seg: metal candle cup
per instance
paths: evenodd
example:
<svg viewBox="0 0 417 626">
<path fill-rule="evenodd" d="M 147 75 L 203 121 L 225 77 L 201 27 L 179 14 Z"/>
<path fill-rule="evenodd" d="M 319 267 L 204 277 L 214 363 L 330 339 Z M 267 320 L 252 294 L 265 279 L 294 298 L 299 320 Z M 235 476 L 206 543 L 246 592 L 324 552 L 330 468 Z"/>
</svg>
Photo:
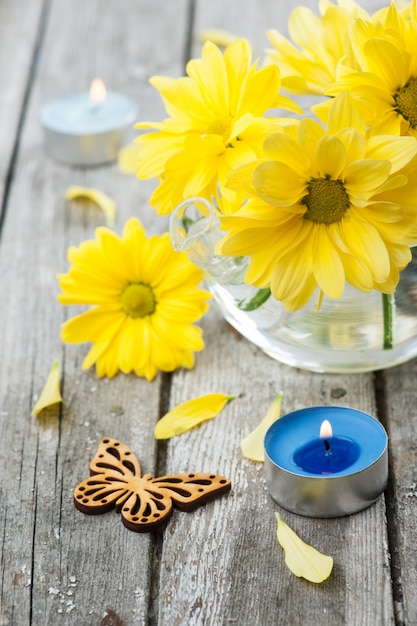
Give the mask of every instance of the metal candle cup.
<svg viewBox="0 0 417 626">
<path fill-rule="evenodd" d="M 68 95 L 51 101 L 45 104 L 41 111 L 40 119 L 44 130 L 45 149 L 48 154 L 59 161 L 71 165 L 92 166 L 108 163 L 116 160 L 119 150 L 129 142 L 129 138 L 136 116 L 136 108 L 133 102 L 123 95 L 112 92 L 105 92 L 105 87 L 102 102 L 93 102 L 88 92 Z"/>
<path fill-rule="evenodd" d="M 313 517 L 337 517 L 355 513 L 373 504 L 385 488 L 388 480 L 388 439 L 385 429 L 374 417 L 356 409 L 332 406 L 319 406 L 302 409 L 283 416 L 268 429 L 264 440 L 265 454 L 264 473 L 268 489 L 273 499 L 285 509 L 301 515 Z M 334 457 L 337 461 L 333 470 L 324 441 L 319 439 L 320 425 L 327 419 L 333 428 L 333 436 L 326 440 L 331 452 L 333 439 L 335 444 Z M 348 458 L 343 462 L 345 453 Z"/>
</svg>

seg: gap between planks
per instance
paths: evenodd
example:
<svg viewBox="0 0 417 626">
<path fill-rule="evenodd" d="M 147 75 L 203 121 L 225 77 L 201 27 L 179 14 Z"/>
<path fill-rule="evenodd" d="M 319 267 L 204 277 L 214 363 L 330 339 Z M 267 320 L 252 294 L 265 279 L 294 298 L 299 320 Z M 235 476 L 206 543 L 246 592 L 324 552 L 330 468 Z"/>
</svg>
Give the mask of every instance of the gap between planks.
<svg viewBox="0 0 417 626">
<path fill-rule="evenodd" d="M 164 536 L 164 529 L 160 529 L 152 532 L 150 586 L 150 590 L 148 612 L 148 622 L 149 626 L 157 626 L 159 619 L 159 598 L 162 556 Z M 187 25 L 183 59 L 184 73 L 186 66 L 192 55 L 196 5 L 196 0 L 188 0 L 188 4 L 186 13 Z M 173 373 L 161 373 L 161 382 L 159 406 L 159 419 L 171 409 L 170 405 Z M 161 476 L 166 473 L 167 449 L 167 443 L 165 440 L 157 441 L 155 465 L 157 475 Z"/>
<path fill-rule="evenodd" d="M 150 589 L 148 611 L 148 626 L 157 626 L 159 617 L 158 613 L 162 558 L 164 535 L 164 528 L 152 531 L 151 546 L 151 554 Z M 159 405 L 159 420 L 170 410 L 170 405 L 173 373 L 160 373 L 161 381 Z M 167 454 L 167 441 L 161 440 L 157 442 L 156 448 L 155 471 L 157 476 L 161 476 L 166 474 Z"/>
<path fill-rule="evenodd" d="M 389 448 L 389 464 L 388 483 L 385 492 L 385 504 L 387 524 L 387 538 L 390 557 L 391 583 L 393 596 L 396 626 L 405 626 L 404 618 L 403 593 L 401 573 L 400 552 L 400 540 L 398 534 L 398 526 L 397 522 L 398 512 L 398 501 L 396 495 L 396 483 L 392 458 Z M 389 425 L 385 375 L 383 371 L 375 371 L 375 399 L 378 417 L 380 421 L 389 434 Z"/>
<path fill-rule="evenodd" d="M 45 31 L 47 26 L 51 0 L 45 0 L 42 8 L 38 25 L 38 30 L 35 39 L 31 62 L 22 101 L 22 107 L 19 114 L 15 138 L 13 145 L 9 164 L 5 178 L 4 194 L 0 204 L 0 240 L 2 235 L 3 225 L 7 210 L 9 196 L 14 176 L 21 136 L 28 108 L 29 99 L 36 76 L 38 58 L 43 44 Z"/>
</svg>

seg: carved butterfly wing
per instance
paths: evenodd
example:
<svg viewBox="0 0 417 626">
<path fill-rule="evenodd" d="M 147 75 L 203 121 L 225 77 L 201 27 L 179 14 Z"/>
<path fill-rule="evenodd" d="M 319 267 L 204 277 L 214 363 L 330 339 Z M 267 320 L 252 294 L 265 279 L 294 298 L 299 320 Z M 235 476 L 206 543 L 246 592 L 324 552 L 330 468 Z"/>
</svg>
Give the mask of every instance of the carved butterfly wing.
<svg viewBox="0 0 417 626">
<path fill-rule="evenodd" d="M 191 511 L 206 502 L 230 491 L 231 485 L 230 480 L 213 474 L 192 473 L 186 474 L 169 475 L 153 479 L 149 474 L 143 476 L 140 487 L 124 504 L 121 509 L 122 521 L 126 527 L 137 532 L 146 532 L 166 522 L 172 514 L 173 506 L 184 511 Z"/>
<path fill-rule="evenodd" d="M 87 514 L 100 514 L 108 511 L 115 507 L 119 509 L 132 493 L 132 481 L 141 475 L 139 462 L 134 454 L 127 446 L 116 440 L 106 438 L 101 440 L 97 452 L 90 465 L 90 477 L 78 484 L 74 491 L 74 502 L 77 509 Z"/>
<path fill-rule="evenodd" d="M 187 474 L 170 475 L 157 478 L 153 478 L 148 474 L 144 475 L 139 486 L 131 496 L 126 500 L 121 508 L 122 520 L 124 525 L 131 530 L 138 532 L 146 532 L 168 521 L 173 511 L 173 506 L 184 511 L 190 511 L 207 501 L 215 498 L 229 491 L 231 487 L 230 481 L 224 477 L 211 474 L 191 473 Z"/>
<path fill-rule="evenodd" d="M 150 474 L 145 474 L 140 481 L 136 481 L 134 490 L 125 502 L 116 510 L 120 511 L 123 524 L 129 529 L 136 532 L 147 532 L 167 522 L 171 516 L 173 511 L 173 506 L 172 499 L 153 486 L 153 480 Z"/>
<path fill-rule="evenodd" d="M 165 494 L 170 496 L 176 508 L 183 511 L 191 511 L 204 503 L 230 491 L 231 485 L 230 480 L 224 477 L 213 474 L 199 473 L 169 475 L 152 479 L 152 485 Z"/>
</svg>

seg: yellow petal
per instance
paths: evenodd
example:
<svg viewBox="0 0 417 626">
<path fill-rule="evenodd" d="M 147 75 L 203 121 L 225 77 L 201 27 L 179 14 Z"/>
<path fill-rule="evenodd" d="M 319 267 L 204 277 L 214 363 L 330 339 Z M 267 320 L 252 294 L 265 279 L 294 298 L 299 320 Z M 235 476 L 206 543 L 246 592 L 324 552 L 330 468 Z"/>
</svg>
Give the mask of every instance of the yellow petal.
<svg viewBox="0 0 417 626">
<path fill-rule="evenodd" d="M 303 148 L 298 141 L 283 133 L 271 133 L 265 140 L 263 144 L 263 149 L 266 157 L 274 161 L 281 161 L 290 167 L 300 175 L 309 165 L 308 159 L 305 154 Z"/>
<path fill-rule="evenodd" d="M 171 437 L 187 431 L 193 428 L 203 422 L 214 418 L 223 409 L 225 405 L 235 397 L 219 393 L 213 393 L 195 398 L 179 405 L 169 412 L 159 420 L 155 428 L 154 434 L 156 439 L 167 439 Z"/>
<path fill-rule="evenodd" d="M 276 397 L 265 416 L 258 426 L 246 437 L 242 440 L 240 445 L 243 454 L 252 461 L 264 462 L 264 440 L 266 432 L 270 426 L 280 417 L 281 403 L 283 392 L 280 392 Z"/>
<path fill-rule="evenodd" d="M 332 240 L 329 236 L 328 228 L 320 228 L 316 229 L 316 250 L 321 252 L 313 257 L 313 267 L 314 275 L 320 288 L 331 298 L 337 299 L 341 297 L 344 289 L 345 277 L 344 267 L 339 254 Z"/>
<path fill-rule="evenodd" d="M 302 577 L 311 582 L 318 583 L 322 582 L 330 576 L 333 566 L 333 558 L 317 551 L 316 549 L 302 541 L 298 536 L 283 520 L 280 514 L 276 512 L 277 524 L 277 533 L 278 541 L 283 548 L 285 553 L 285 562 L 287 566 L 294 575 L 298 577 Z"/>
<path fill-rule="evenodd" d="M 121 172 L 126 175 L 135 175 L 138 163 L 138 155 L 139 149 L 136 144 L 132 144 L 124 147 L 118 152 L 118 165 Z"/>
<path fill-rule="evenodd" d="M 364 43 L 364 51 L 367 57 L 367 70 L 373 74 L 381 77 L 388 90 L 394 94 L 399 85 L 404 85 L 409 78 L 408 71 L 408 63 L 404 62 L 404 53 L 399 46 L 392 42 L 379 38 L 372 38 Z"/>
<path fill-rule="evenodd" d="M 373 159 L 389 160 L 392 165 L 390 173 L 393 174 L 410 162 L 417 152 L 417 140 L 413 137 L 395 137 L 383 135 L 379 135 L 369 139 L 367 149 L 367 153 L 366 158 Z"/>
<path fill-rule="evenodd" d="M 50 371 L 46 382 L 41 394 L 34 407 L 31 414 L 33 416 L 37 415 L 45 408 L 49 406 L 63 401 L 60 391 L 59 366 L 59 361 L 56 359 Z"/>
<path fill-rule="evenodd" d="M 107 226 L 113 227 L 116 213 L 116 205 L 113 199 L 103 192 L 97 189 L 76 186 L 72 186 L 67 189 L 65 196 L 67 200 L 75 200 L 81 198 L 90 200 L 98 205 L 105 215 Z"/>
<path fill-rule="evenodd" d="M 356 128 L 363 136 L 365 133 L 366 124 L 360 106 L 350 95 L 347 91 L 338 95 L 331 103 L 329 112 L 328 129 L 328 133 L 333 134 L 345 128 Z"/>
<path fill-rule="evenodd" d="M 344 146 L 340 139 L 335 136 L 330 135 L 326 135 L 319 140 L 316 150 L 315 157 L 320 177 L 336 179 L 341 175 L 346 165 L 347 154 Z"/>
<path fill-rule="evenodd" d="M 210 41 L 216 45 L 222 47 L 226 47 L 235 41 L 238 37 L 225 30 L 219 29 L 206 29 L 199 32 L 198 37 L 198 41 L 203 42 Z"/>
<path fill-rule="evenodd" d="M 391 169 L 391 165 L 389 161 L 367 159 L 354 162 L 347 167 L 344 174 L 345 180 L 345 188 L 348 195 L 357 194 L 366 194 L 378 189 L 378 187 L 386 182 L 389 176 Z"/>
<path fill-rule="evenodd" d="M 285 163 L 276 161 L 269 161 L 260 164 L 255 169 L 252 176 L 252 181 L 256 190 L 256 194 L 264 201 L 275 206 L 280 206 L 287 207 L 300 201 L 305 194 L 306 180 Z"/>
</svg>

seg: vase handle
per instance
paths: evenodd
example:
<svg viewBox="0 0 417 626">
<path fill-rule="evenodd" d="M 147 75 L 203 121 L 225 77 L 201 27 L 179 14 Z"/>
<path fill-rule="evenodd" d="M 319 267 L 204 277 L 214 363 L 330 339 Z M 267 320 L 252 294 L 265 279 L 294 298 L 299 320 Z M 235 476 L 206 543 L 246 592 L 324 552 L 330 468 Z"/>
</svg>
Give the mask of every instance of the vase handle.
<svg viewBox="0 0 417 626">
<path fill-rule="evenodd" d="M 213 206 L 208 200 L 198 197 L 193 197 L 182 201 L 174 210 L 169 221 L 169 228 L 172 245 L 177 252 L 185 251 L 190 260 L 204 272 L 206 279 L 221 283 L 239 280 L 243 280 L 243 275 L 247 265 L 247 259 L 221 256 L 215 253 L 215 247 L 224 234 L 220 230 L 220 220 Z"/>
<path fill-rule="evenodd" d="M 198 261 L 202 253 L 200 243 L 203 237 L 209 233 L 213 226 L 212 222 L 215 215 L 214 210 L 209 201 L 203 198 L 196 197 L 192 197 L 181 202 L 174 210 L 170 217 L 169 228 L 172 245 L 177 252 L 186 251 L 193 261 L 200 265 Z M 199 260 L 204 263 L 204 257 Z"/>
</svg>

